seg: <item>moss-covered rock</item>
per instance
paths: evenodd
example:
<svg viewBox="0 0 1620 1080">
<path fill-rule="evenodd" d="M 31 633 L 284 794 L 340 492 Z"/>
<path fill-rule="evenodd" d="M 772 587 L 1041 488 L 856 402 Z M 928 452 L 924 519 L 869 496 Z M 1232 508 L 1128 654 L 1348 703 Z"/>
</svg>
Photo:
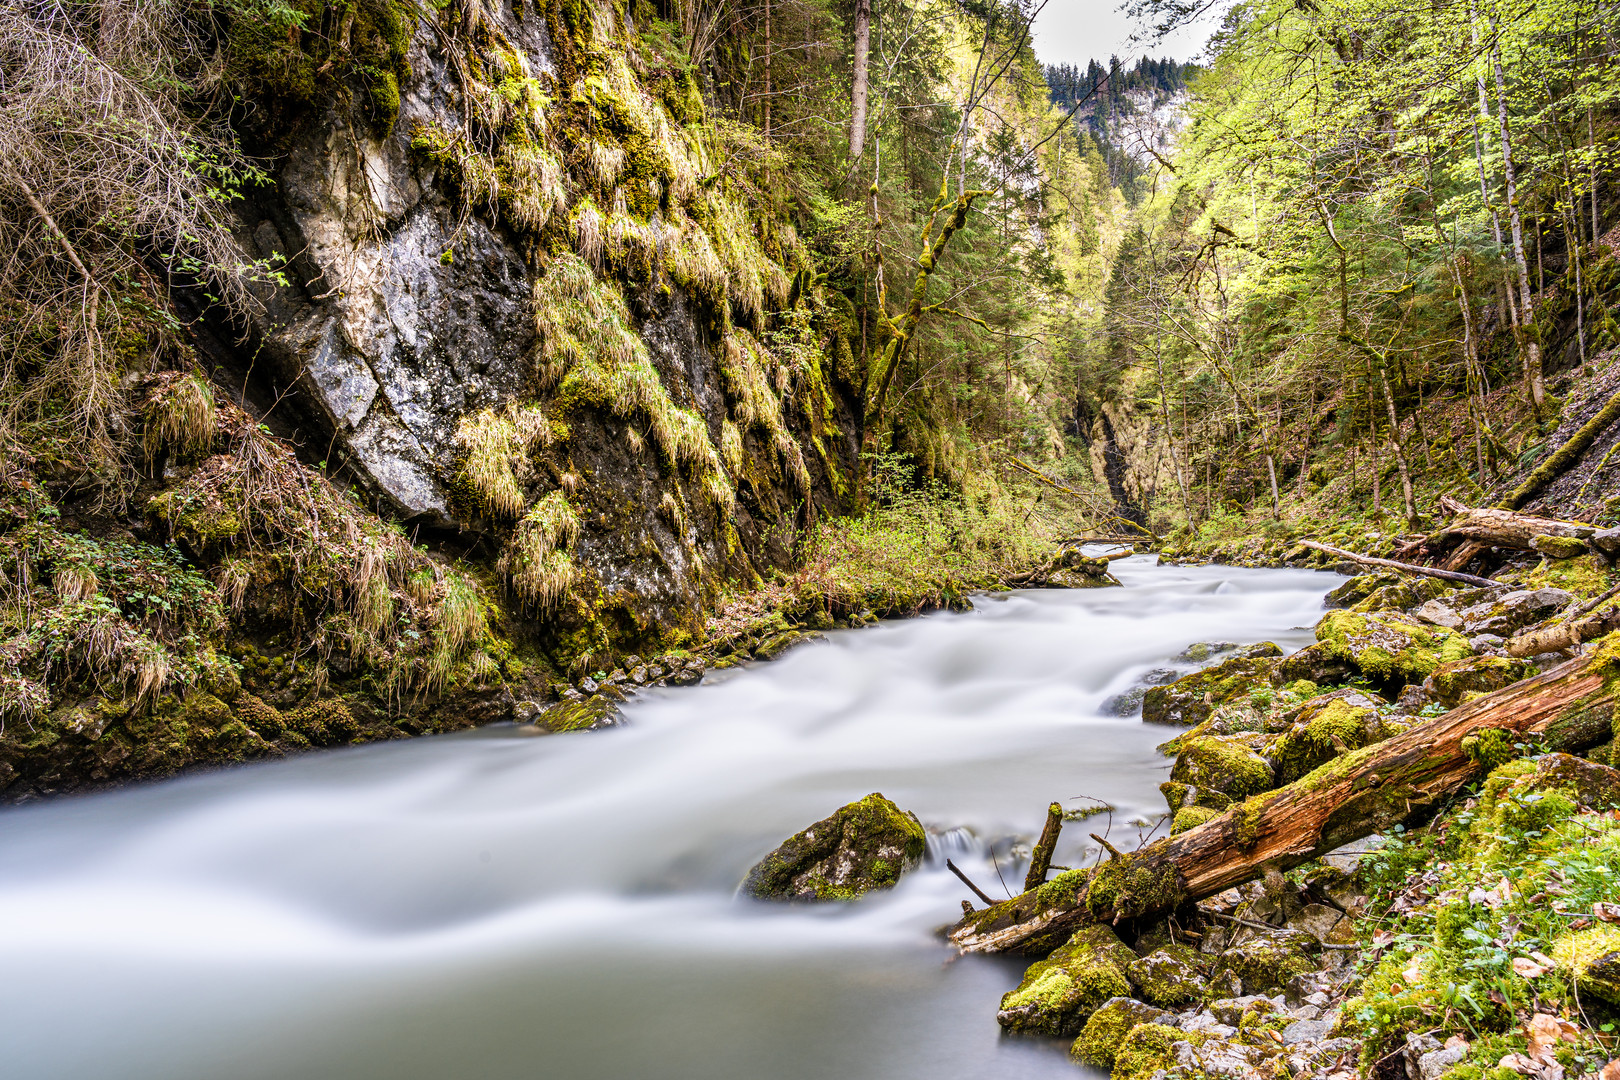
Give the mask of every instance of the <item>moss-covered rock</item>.
<svg viewBox="0 0 1620 1080">
<path fill-rule="evenodd" d="M 1136 958 L 1107 925 L 1096 924 L 1082 928 L 1050 956 L 1029 966 L 1017 988 L 1003 996 L 997 1018 L 1002 1027 L 1014 1033 L 1059 1036 L 1077 1036 L 1093 1013 L 1110 998 L 1126 997 L 1132 992 L 1126 969 Z"/>
<path fill-rule="evenodd" d="M 1620 926 L 1600 925 L 1562 936 L 1553 944 L 1552 957 L 1574 980 L 1581 992 L 1598 997 L 1611 1005 L 1620 1006 Z"/>
<path fill-rule="evenodd" d="M 1219 816 L 1222 811 L 1203 806 L 1191 805 L 1175 809 L 1172 820 L 1171 835 L 1177 835 L 1197 827 Z"/>
<path fill-rule="evenodd" d="M 1221 954 L 1216 965 L 1216 974 L 1229 973 L 1239 978 L 1245 991 L 1250 994 L 1280 990 L 1294 977 L 1316 970 L 1317 966 L 1312 954 L 1319 944 L 1310 934 L 1292 930 L 1246 931 L 1244 939 Z"/>
<path fill-rule="evenodd" d="M 1387 737 L 1389 731 L 1373 699 L 1354 689 L 1345 689 L 1312 699 L 1298 710 L 1294 723 L 1273 745 L 1269 756 L 1274 765 L 1277 785 L 1286 785 L 1300 778 L 1343 753 L 1360 748 Z"/>
<path fill-rule="evenodd" d="M 1423 691 L 1427 697 L 1449 709 L 1461 704 L 1469 694 L 1489 692 L 1500 689 L 1535 673 L 1534 667 L 1524 662 L 1506 657 L 1488 656 L 1476 656 L 1442 663 L 1424 680 Z"/>
<path fill-rule="evenodd" d="M 1266 642 L 1245 649 L 1209 668 L 1186 676 L 1169 685 L 1150 688 L 1143 698 L 1142 717 L 1145 722 L 1192 726 L 1207 720 L 1218 706 L 1247 697 L 1256 689 L 1269 690 L 1283 685 L 1278 673 L 1280 650 L 1272 643 Z"/>
<path fill-rule="evenodd" d="M 1239 737 L 1208 736 L 1189 739 L 1183 744 L 1171 773 L 1170 780 L 1203 790 L 1219 792 L 1233 802 L 1275 787 L 1273 769 L 1267 759 Z"/>
<path fill-rule="evenodd" d="M 1403 579 L 1397 572 L 1380 570 L 1351 577 L 1340 585 L 1326 594 L 1324 598 L 1324 605 L 1330 608 L 1349 608 L 1364 600 L 1382 588 L 1401 585 Z"/>
<path fill-rule="evenodd" d="M 852 900 L 873 890 L 890 888 L 921 859 L 926 845 L 926 834 L 917 819 L 877 792 L 844 807 L 787 840 L 752 868 L 742 886 L 742 893 L 763 900 L 798 901 Z"/>
<path fill-rule="evenodd" d="M 1129 966 L 1127 974 L 1138 988 L 1143 999 L 1154 1005 L 1166 1008 L 1176 1008 L 1202 999 L 1208 986 L 1209 958 L 1186 945 L 1169 944 L 1138 959 Z"/>
<path fill-rule="evenodd" d="M 1140 1024 L 1173 1024 L 1174 1018 L 1163 1010 L 1129 997 L 1116 997 L 1108 1000 L 1094 1012 L 1070 1048 L 1070 1058 L 1078 1063 L 1109 1071 L 1114 1067 L 1116 1054 L 1131 1030 Z"/>
<path fill-rule="evenodd" d="M 1177 1043 L 1193 1041 L 1195 1037 L 1176 1028 L 1165 1024 L 1150 1023 L 1137 1025 L 1130 1030 L 1116 1052 L 1112 1080 L 1147 1080 L 1160 1070 L 1168 1070 L 1176 1065 L 1175 1047 Z"/>
<path fill-rule="evenodd" d="M 585 731 L 618 725 L 623 722 L 623 718 L 615 702 L 608 696 L 599 695 L 579 700 L 565 701 L 552 706 L 539 714 L 535 721 L 536 727 L 554 733 Z"/>
<path fill-rule="evenodd" d="M 1346 660 L 1335 654 L 1325 645 L 1317 644 L 1302 649 L 1283 658 L 1279 666 L 1279 676 L 1285 685 L 1292 685 L 1299 682 L 1308 682 L 1317 686 L 1341 684 L 1359 674 L 1358 670 Z"/>
<path fill-rule="evenodd" d="M 1426 626 L 1387 614 L 1360 614 L 1334 610 L 1323 618 L 1316 628 L 1318 642 L 1328 654 L 1352 664 L 1368 677 L 1381 682 L 1407 683 L 1422 681 L 1442 663 L 1472 656 L 1472 648 L 1462 635 L 1438 626 Z"/>
</svg>

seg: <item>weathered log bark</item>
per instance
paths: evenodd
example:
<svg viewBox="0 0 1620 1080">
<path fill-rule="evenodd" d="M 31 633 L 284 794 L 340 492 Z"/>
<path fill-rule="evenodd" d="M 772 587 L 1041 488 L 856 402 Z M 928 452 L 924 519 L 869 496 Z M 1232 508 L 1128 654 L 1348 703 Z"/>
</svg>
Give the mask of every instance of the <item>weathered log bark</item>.
<svg viewBox="0 0 1620 1080">
<path fill-rule="evenodd" d="M 1050 866 L 1054 850 L 1062 828 L 1063 816 L 1063 809 L 1060 803 L 1054 802 L 1049 805 L 1047 818 L 1041 835 L 1033 851 L 1030 865 L 1024 884 L 1025 892 L 1034 889 L 1045 883 Z"/>
<path fill-rule="evenodd" d="M 1487 588 L 1499 584 L 1493 580 L 1457 572 L 1362 555 L 1314 541 L 1299 541 L 1302 546 L 1368 565 L 1378 566 L 1416 574 L 1434 577 Z"/>
<path fill-rule="evenodd" d="M 1604 611 L 1565 621 L 1512 638 L 1506 643 L 1505 650 L 1510 656 L 1524 658 L 1570 648 L 1620 629 L 1620 610 L 1610 608 Z"/>
<path fill-rule="evenodd" d="M 1599 530 L 1593 525 L 1523 514 L 1502 508 L 1471 508 L 1444 496 L 1441 501 L 1442 508 L 1457 515 L 1450 523 L 1437 532 L 1434 538 L 1443 542 L 1455 539 L 1470 540 L 1489 545 L 1531 551 L 1538 550 L 1535 543 L 1538 537 L 1558 537 L 1586 542 Z"/>
<path fill-rule="evenodd" d="M 1072 870 L 1031 891 L 965 918 L 949 930 L 949 939 L 964 952 L 1048 953 L 1083 924 L 1162 916 L 1184 902 L 1211 896 L 1272 868 L 1282 871 L 1407 819 L 1436 804 L 1485 770 L 1479 760 L 1529 737 L 1554 750 L 1579 751 L 1609 738 L 1614 696 L 1609 684 L 1620 674 L 1620 639 L 1611 638 L 1598 648 L 1545 673 L 1484 696 L 1379 743 L 1345 755 L 1282 789 L 1253 797 L 1199 827 L 1152 843 L 1134 853 L 1114 857 L 1094 868 Z"/>
</svg>

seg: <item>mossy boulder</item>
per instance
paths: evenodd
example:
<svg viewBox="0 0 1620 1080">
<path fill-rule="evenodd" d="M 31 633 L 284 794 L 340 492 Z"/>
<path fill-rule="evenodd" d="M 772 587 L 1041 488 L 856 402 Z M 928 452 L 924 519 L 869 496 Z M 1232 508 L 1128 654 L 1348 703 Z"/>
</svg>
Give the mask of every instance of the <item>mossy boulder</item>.
<svg viewBox="0 0 1620 1080">
<path fill-rule="evenodd" d="M 1315 644 L 1284 657 L 1279 664 L 1278 673 L 1285 686 L 1307 681 L 1318 686 L 1340 684 L 1348 681 L 1360 672 L 1345 659 L 1333 653 L 1325 644 Z"/>
<path fill-rule="evenodd" d="M 1361 602 L 1379 590 L 1387 587 L 1398 586 L 1402 583 L 1402 576 L 1393 571 L 1375 571 L 1351 577 L 1340 585 L 1326 594 L 1323 605 L 1330 608 L 1349 608 Z"/>
<path fill-rule="evenodd" d="M 1486 693 L 1501 689 L 1535 673 L 1535 669 L 1528 663 L 1506 657 L 1490 656 L 1476 656 L 1442 663 L 1424 680 L 1423 691 L 1426 697 L 1449 709 L 1457 707 L 1471 694 Z"/>
<path fill-rule="evenodd" d="M 1112 1074 L 1113 1080 L 1147 1080 L 1161 1070 L 1169 1070 L 1177 1064 L 1176 1044 L 1196 1042 L 1197 1036 L 1165 1024 L 1149 1023 L 1137 1025 L 1130 1030 L 1116 1052 Z"/>
<path fill-rule="evenodd" d="M 1233 801 L 1230 797 L 1217 790 L 1210 788 L 1203 788 L 1175 781 L 1167 781 L 1160 784 L 1159 788 L 1166 800 L 1167 806 L 1172 814 L 1191 807 L 1200 807 L 1219 812 L 1229 807 Z"/>
<path fill-rule="evenodd" d="M 1188 786 L 1220 793 L 1233 802 L 1272 789 L 1275 785 L 1272 765 L 1240 736 L 1207 736 L 1187 739 L 1181 748 L 1171 772 L 1171 780 Z"/>
<path fill-rule="evenodd" d="M 1620 1006 L 1620 926 L 1600 925 L 1565 935 L 1554 943 L 1551 956 L 1572 978 L 1581 992 L 1597 997 L 1611 1005 Z"/>
<path fill-rule="evenodd" d="M 1387 737 L 1389 732 L 1374 699 L 1354 689 L 1344 689 L 1311 699 L 1298 710 L 1293 725 L 1275 741 L 1269 755 L 1274 766 L 1276 783 L 1280 786 L 1291 783 L 1346 752 L 1358 749 Z"/>
<path fill-rule="evenodd" d="M 1128 997 L 1132 989 L 1126 972 L 1136 955 L 1105 925 L 1097 924 L 1082 928 L 1046 959 L 1030 965 L 1017 987 L 1003 996 L 997 1018 L 1002 1027 L 1014 1033 L 1072 1037 L 1078 1035 L 1094 1012 L 1112 997 Z"/>
<path fill-rule="evenodd" d="M 1310 934 L 1293 930 L 1259 931 L 1246 930 L 1240 942 L 1221 953 L 1216 965 L 1216 974 L 1230 973 L 1240 979 L 1245 992 L 1251 994 L 1280 990 L 1297 976 L 1317 969 L 1313 953 L 1320 945 Z"/>
<path fill-rule="evenodd" d="M 1169 944 L 1138 959 L 1129 966 L 1127 974 L 1139 989 L 1142 998 L 1153 1005 L 1168 1008 L 1176 1008 L 1202 999 L 1208 986 L 1209 958 L 1186 945 Z"/>
<path fill-rule="evenodd" d="M 919 820 L 877 792 L 844 807 L 792 837 L 753 867 L 742 885 L 742 892 L 757 899 L 779 901 L 819 901 L 852 900 L 871 891 L 890 888 L 922 859 L 927 839 Z"/>
<path fill-rule="evenodd" d="M 1321 620 L 1315 630 L 1318 641 L 1329 655 L 1350 663 L 1365 675 L 1380 682 L 1404 684 L 1423 680 L 1442 663 L 1472 656 L 1472 647 L 1462 635 L 1439 626 L 1427 626 L 1387 614 L 1362 614 L 1333 610 Z"/>
<path fill-rule="evenodd" d="M 560 733 L 592 730 L 619 725 L 624 721 L 614 700 L 610 696 L 599 695 L 577 700 L 564 701 L 548 708 L 539 714 L 534 725 L 545 732 Z"/>
<path fill-rule="evenodd" d="M 1114 1067 L 1116 1054 L 1132 1029 L 1141 1024 L 1173 1024 L 1175 1018 L 1163 1010 L 1129 997 L 1116 997 L 1108 1000 L 1094 1012 L 1070 1048 L 1070 1057 L 1077 1063 L 1109 1071 Z"/>
<path fill-rule="evenodd" d="M 1223 812 L 1208 807 L 1193 805 L 1188 805 L 1175 810 L 1172 818 L 1171 835 L 1177 835 L 1197 827 L 1219 816 Z"/>
<path fill-rule="evenodd" d="M 1218 706 L 1247 697 L 1255 690 L 1268 691 L 1283 684 L 1278 674 L 1280 651 L 1274 644 L 1266 642 L 1245 649 L 1209 668 L 1186 676 L 1169 685 L 1150 688 L 1143 698 L 1142 715 L 1144 721 L 1150 723 L 1192 726 L 1207 720 Z"/>
</svg>

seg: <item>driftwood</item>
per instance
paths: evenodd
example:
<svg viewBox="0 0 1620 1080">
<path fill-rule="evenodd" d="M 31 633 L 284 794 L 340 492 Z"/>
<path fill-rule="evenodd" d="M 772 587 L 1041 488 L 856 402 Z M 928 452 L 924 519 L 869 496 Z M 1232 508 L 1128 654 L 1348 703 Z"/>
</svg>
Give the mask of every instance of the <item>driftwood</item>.
<svg viewBox="0 0 1620 1080">
<path fill-rule="evenodd" d="M 947 868 L 983 902 L 988 905 L 994 905 L 995 901 L 986 894 L 961 871 L 948 857 L 946 863 Z M 964 912 L 971 911 L 971 904 L 964 901 Z"/>
<path fill-rule="evenodd" d="M 1422 813 L 1486 770 L 1480 759 L 1509 752 L 1511 743 L 1534 737 L 1551 750 L 1582 750 L 1609 738 L 1614 696 L 1605 683 L 1620 673 L 1620 660 L 1603 646 L 1536 677 L 1483 696 L 1385 740 L 1342 756 L 1283 789 L 1250 798 L 1197 828 L 1153 842 L 1133 853 L 1114 855 L 1095 868 L 1072 870 L 1033 890 L 966 917 L 949 930 L 949 938 L 962 952 L 1048 953 L 1083 924 L 1163 917 L 1182 903 L 1211 896 L 1270 869 L 1285 870 Z"/>
<path fill-rule="evenodd" d="M 1033 851 L 1030 865 L 1024 884 L 1025 892 L 1037 888 L 1046 881 L 1055 847 L 1062 828 L 1063 818 L 1063 808 L 1059 802 L 1049 804 L 1047 818 L 1040 837 Z"/>
<path fill-rule="evenodd" d="M 1362 555 L 1314 541 L 1300 541 L 1301 546 L 1317 550 L 1363 564 L 1377 566 L 1478 586 L 1487 587 L 1500 584 L 1492 580 L 1458 572 Z"/>
</svg>

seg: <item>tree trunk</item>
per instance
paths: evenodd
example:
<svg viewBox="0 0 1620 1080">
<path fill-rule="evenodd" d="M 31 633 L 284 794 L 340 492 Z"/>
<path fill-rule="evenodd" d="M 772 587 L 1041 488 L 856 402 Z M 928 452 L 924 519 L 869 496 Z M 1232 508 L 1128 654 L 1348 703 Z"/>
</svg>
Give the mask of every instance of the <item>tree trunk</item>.
<svg viewBox="0 0 1620 1080">
<path fill-rule="evenodd" d="M 1492 56 L 1498 95 L 1498 110 L 1504 159 L 1503 164 L 1506 194 L 1520 293 L 1517 323 L 1519 344 L 1522 351 L 1525 376 L 1532 407 L 1539 421 L 1542 412 L 1544 397 L 1543 377 L 1539 343 L 1534 340 L 1533 303 L 1523 236 L 1522 220 L 1517 197 L 1516 175 L 1512 159 L 1505 86 L 1500 54 L 1500 44 L 1495 44 L 1492 51 Z"/>
<path fill-rule="evenodd" d="M 1386 370 L 1381 362 L 1379 372 L 1387 408 L 1390 427 L 1390 443 L 1393 450 L 1402 484 L 1404 514 L 1409 527 L 1415 526 L 1417 519 L 1412 484 L 1404 450 L 1399 437 L 1399 425 L 1394 401 Z"/>
<path fill-rule="evenodd" d="M 772 52 L 773 48 L 772 35 L 772 0 L 765 0 L 764 11 L 764 46 L 763 69 L 764 86 L 763 103 L 763 133 L 767 138 L 771 135 L 772 105 Z"/>
<path fill-rule="evenodd" d="M 1441 500 L 1442 510 L 1458 515 L 1435 535 L 1437 540 L 1466 539 L 1498 547 L 1507 547 L 1522 550 L 1535 550 L 1534 540 L 1542 535 L 1586 541 L 1598 531 L 1595 526 L 1526 514 L 1498 507 L 1469 508 L 1444 495 Z"/>
<path fill-rule="evenodd" d="M 871 0 L 856 0 L 852 97 L 852 113 L 850 139 L 850 156 L 852 160 L 859 160 L 864 151 L 867 115 L 869 55 L 871 31 Z"/>
<path fill-rule="evenodd" d="M 1500 583 L 1493 580 L 1456 572 L 1443 568 L 1439 569 L 1363 555 L 1314 541 L 1300 541 L 1301 546 L 1321 551 L 1362 564 L 1382 567 L 1482 587 L 1496 586 Z"/>
<path fill-rule="evenodd" d="M 1350 753 L 1279 790 L 1250 798 L 1201 826 L 1115 857 L 1095 868 L 1067 871 L 1041 887 L 962 919 L 948 933 L 961 952 L 1048 952 L 1084 924 L 1163 917 L 1181 904 L 1213 895 L 1271 869 L 1282 871 L 1421 814 L 1482 773 L 1478 747 L 1536 738 L 1551 750 L 1578 751 L 1609 738 L 1613 693 L 1604 685 L 1620 665 L 1604 648 L 1538 676 L 1486 695 L 1380 742 Z"/>
</svg>

